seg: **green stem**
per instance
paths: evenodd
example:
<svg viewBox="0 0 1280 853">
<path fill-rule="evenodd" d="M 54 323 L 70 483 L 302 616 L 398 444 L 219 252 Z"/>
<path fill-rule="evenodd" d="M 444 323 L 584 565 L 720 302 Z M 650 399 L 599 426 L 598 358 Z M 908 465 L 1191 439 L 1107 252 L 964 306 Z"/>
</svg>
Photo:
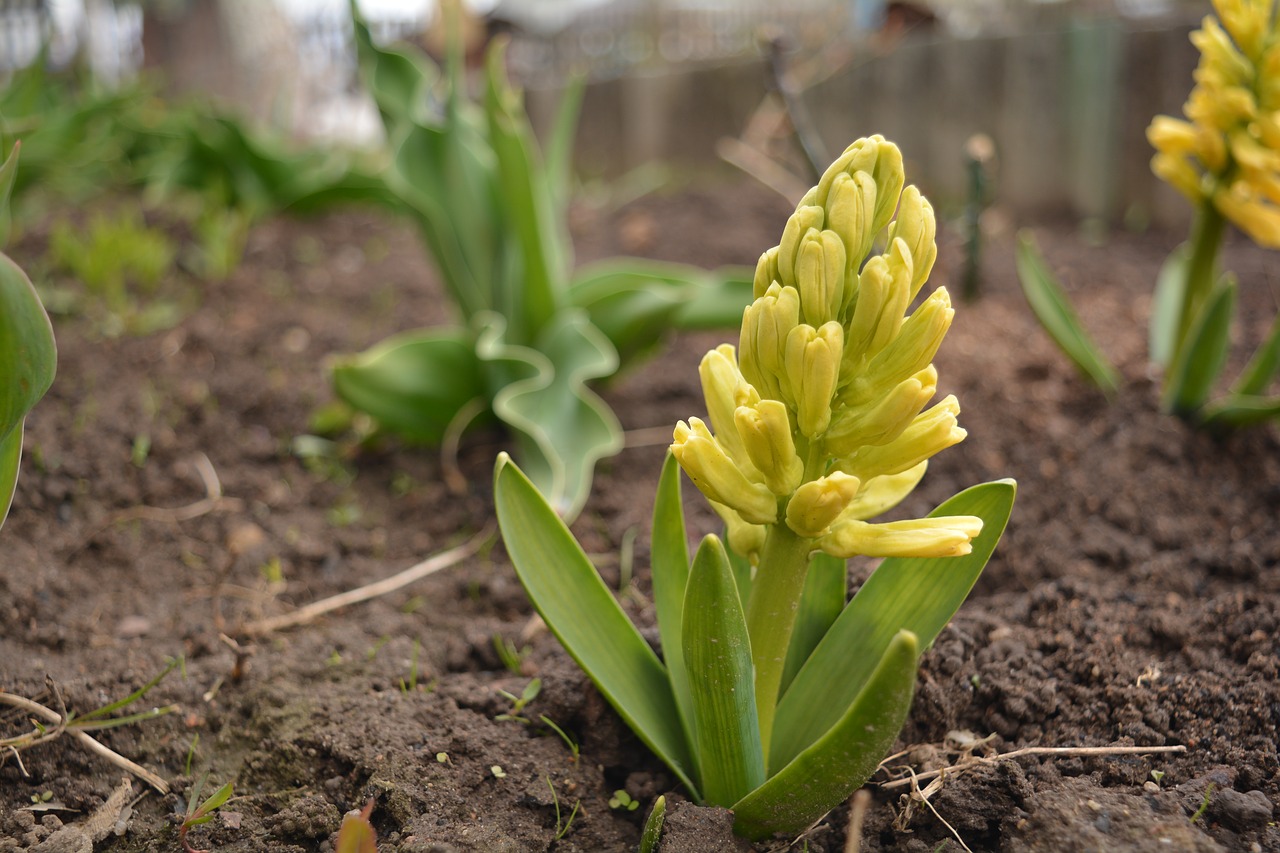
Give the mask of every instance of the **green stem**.
<svg viewBox="0 0 1280 853">
<path fill-rule="evenodd" d="M 1213 204 L 1211 199 L 1207 199 L 1202 203 L 1192 228 L 1191 241 L 1192 252 L 1187 266 L 1186 277 L 1175 345 L 1170 362 L 1175 364 L 1187 341 L 1191 327 L 1211 292 L 1216 275 L 1217 256 L 1225 225 L 1225 219 Z M 1166 373 L 1166 383 L 1172 372 Z"/>
<path fill-rule="evenodd" d="M 795 534 L 783 521 L 771 525 L 760 555 L 759 564 L 748 600 L 746 618 L 755 675 L 755 697 L 763 755 L 769 755 L 773 720 L 788 649 L 796 619 L 813 542 Z"/>
</svg>

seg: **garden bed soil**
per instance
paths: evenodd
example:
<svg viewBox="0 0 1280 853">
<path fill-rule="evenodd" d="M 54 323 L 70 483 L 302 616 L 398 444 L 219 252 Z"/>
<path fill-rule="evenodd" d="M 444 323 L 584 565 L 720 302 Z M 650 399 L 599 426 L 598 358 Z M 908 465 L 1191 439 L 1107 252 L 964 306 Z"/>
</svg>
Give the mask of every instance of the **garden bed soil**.
<svg viewBox="0 0 1280 853">
<path fill-rule="evenodd" d="M 437 454 L 387 441 L 321 464 L 298 459 L 291 446 L 330 394 L 324 370 L 328 355 L 360 350 L 394 332 L 446 320 L 449 308 L 414 233 L 403 225 L 360 212 L 262 223 L 252 233 L 243 265 L 226 281 L 204 285 L 199 308 L 170 330 L 136 338 L 98 339 L 86 319 L 58 318 L 59 379 L 30 418 L 24 475 L 0 543 L 0 689 L 83 713 L 131 693 L 180 654 L 185 662 L 142 700 L 180 711 L 95 736 L 172 783 L 173 794 L 145 796 L 100 851 L 175 851 L 179 818 L 197 780 L 234 781 L 234 798 L 191 839 L 216 851 L 328 851 L 342 814 L 371 800 L 381 851 L 632 851 L 654 797 L 669 796 L 663 851 L 844 850 L 848 807 L 839 808 L 802 837 L 751 845 L 731 837 L 729 814 L 684 802 L 671 774 L 641 746 L 537 621 L 499 544 L 406 589 L 292 629 L 250 638 L 244 625 L 391 574 L 480 533 L 492 522 L 491 469 L 501 436 L 473 435 L 457 457 L 466 488 L 449 488 Z M 1091 330 L 1124 373 L 1124 386 L 1111 404 L 1081 381 L 1031 318 L 1014 279 L 1011 233 L 996 232 L 986 244 L 982 299 L 961 306 L 937 362 L 943 391 L 959 395 L 969 440 L 939 456 L 901 514 L 920 515 L 965 485 L 1008 476 L 1020 482 L 1009 530 L 971 598 L 925 656 L 899 762 L 921 771 L 955 759 L 947 739 L 993 736 L 979 752 L 1035 747 L 1186 746 L 1185 754 L 1026 757 L 950 775 L 926 805 L 873 785 L 862 851 L 1002 851 L 1280 851 L 1277 648 L 1280 614 L 1280 437 L 1274 427 L 1214 438 L 1160 414 L 1143 353 L 1152 282 L 1176 235 L 1118 233 L 1096 247 L 1065 225 L 1036 231 Z M 736 333 L 677 334 L 661 353 L 604 390 L 635 445 L 600 465 L 590 503 L 573 528 L 633 617 L 653 636 L 647 565 L 650 504 L 670 425 L 702 411 L 695 365 L 704 351 Z M 579 210 L 574 219 L 580 260 L 632 252 L 709 266 L 748 263 L 777 240 L 789 208 L 765 190 L 746 184 L 648 197 L 615 211 Z M 64 737 L 0 759 L 0 850 L 36 849 L 58 824 L 80 821 L 119 785 L 121 771 Z M 1273 257 L 1234 236 L 1224 258 L 1243 283 L 1239 346 L 1260 340 L 1275 309 Z M 958 238 L 945 229 L 934 284 L 957 282 L 961 263 Z M 712 515 L 688 486 L 690 528 L 710 530 Z M 30 268 L 45 248 L 37 228 L 13 252 Z M 502 716 L 535 676 L 542 690 L 512 721 Z M 6 735 L 23 729 L 25 714 L 0 713 Z M 214 471 L 223 497 L 211 502 L 205 478 Z M 550 720 L 577 744 L 577 755 L 543 720 Z M 610 807 L 620 789 L 640 807 Z M 43 799 L 75 811 L 31 811 Z M 494 637 L 518 652 L 505 665 Z"/>
</svg>

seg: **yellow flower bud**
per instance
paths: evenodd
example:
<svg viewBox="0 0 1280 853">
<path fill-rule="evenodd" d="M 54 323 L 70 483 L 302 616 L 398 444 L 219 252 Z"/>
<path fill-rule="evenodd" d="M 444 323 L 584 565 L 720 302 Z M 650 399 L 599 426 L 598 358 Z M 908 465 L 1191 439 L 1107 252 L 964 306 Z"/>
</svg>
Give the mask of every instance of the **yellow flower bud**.
<svg viewBox="0 0 1280 853">
<path fill-rule="evenodd" d="M 838 317 L 844 294 L 846 264 L 844 245 L 836 233 L 827 229 L 820 232 L 811 230 L 802 240 L 796 259 L 795 273 L 796 287 L 800 296 L 801 313 L 805 323 L 816 326 Z"/>
<path fill-rule="evenodd" d="M 1158 152 L 1151 160 L 1151 169 L 1156 176 L 1167 183 L 1194 203 L 1198 203 L 1202 199 L 1201 176 L 1186 159 Z"/>
<path fill-rule="evenodd" d="M 1214 68 L 1224 75 L 1228 83 L 1234 85 L 1244 85 L 1251 81 L 1253 69 L 1249 59 L 1238 50 L 1227 33 L 1212 16 L 1206 16 L 1203 20 L 1201 29 L 1191 33 L 1190 39 L 1202 55 L 1202 63 Z"/>
<path fill-rule="evenodd" d="M 860 487 L 859 478 L 837 471 L 829 475 L 803 484 L 795 492 L 788 503 L 786 511 L 786 523 L 798 536 L 816 538 L 825 534 L 830 526 L 845 510 L 856 495 Z"/>
<path fill-rule="evenodd" d="M 761 255 L 756 268 L 753 286 L 753 300 L 765 294 L 772 283 L 779 282 L 779 276 L 777 260 L 778 252 L 778 247 L 773 247 Z"/>
<path fill-rule="evenodd" d="M 892 145 L 886 142 L 882 136 L 875 135 L 854 141 L 845 150 L 824 172 L 818 183 L 806 196 L 805 203 L 823 206 L 829 209 L 831 192 L 842 174 L 847 175 L 856 175 L 859 171 L 870 176 L 874 172 L 882 143 Z M 868 227 L 874 219 L 874 212 L 868 218 Z"/>
<path fill-rule="evenodd" d="M 1257 59 L 1261 51 L 1271 16 L 1272 3 L 1268 0 L 1264 2 L 1240 2 L 1240 0 L 1216 0 L 1214 7 L 1223 25 L 1235 43 L 1246 56 L 1252 59 Z"/>
<path fill-rule="evenodd" d="M 846 274 L 851 277 L 855 275 L 873 245 L 875 234 L 872 228 L 877 196 L 877 187 L 871 176 L 865 170 L 851 173 L 840 172 L 836 175 L 826 200 L 826 227 L 840 236 L 845 246 L 847 270 Z M 842 311 L 851 300 L 854 289 L 846 284 L 846 290 L 841 307 Z"/>
<path fill-rule="evenodd" d="M 1146 135 L 1150 144 L 1159 151 L 1176 156 L 1187 156 L 1195 153 L 1199 145 L 1199 134 L 1195 126 L 1188 122 L 1167 116 L 1159 115 L 1153 118 L 1146 131 Z"/>
<path fill-rule="evenodd" d="M 785 342 L 789 333 L 799 322 L 799 295 L 795 289 L 774 284 L 745 310 L 738 351 L 740 368 L 743 375 L 764 397 L 785 401 L 791 395 L 783 396 L 787 385 L 783 365 Z"/>
<path fill-rule="evenodd" d="M 903 240 L 912 266 L 912 274 L 908 302 L 914 299 L 931 272 L 937 256 L 936 235 L 936 223 L 933 208 L 915 186 L 909 186 L 902 193 L 899 205 L 897 218 L 889 229 L 889 241 L 892 246 L 898 238 Z"/>
<path fill-rule="evenodd" d="M 1213 203 L 1227 218 L 1231 220 L 1260 245 L 1271 248 L 1280 248 L 1280 207 L 1265 202 L 1241 180 L 1227 190 L 1217 192 L 1213 198 Z"/>
<path fill-rule="evenodd" d="M 823 227 L 825 212 L 822 207 L 802 205 L 788 219 L 778 248 L 777 257 L 778 281 L 785 287 L 797 287 L 795 267 L 801 242 L 810 231 L 820 231 Z"/>
<path fill-rule="evenodd" d="M 901 152 L 896 145 L 877 136 L 872 138 L 878 140 L 876 163 L 871 175 L 879 189 L 877 196 L 875 213 L 872 225 L 873 233 L 877 234 L 888 225 L 898 207 L 899 197 L 905 183 L 905 176 Z"/>
<path fill-rule="evenodd" d="M 896 338 L 869 362 L 864 373 L 856 377 L 839 395 L 842 404 L 854 407 L 867 405 L 904 380 L 918 373 L 931 363 L 952 321 L 954 314 L 946 287 L 938 287 L 902 325 Z"/>
<path fill-rule="evenodd" d="M 916 486 L 923 477 L 929 463 L 925 461 L 905 471 L 897 474 L 879 476 L 863 483 L 858 493 L 843 513 L 845 518 L 863 520 L 878 516 L 898 505 Z"/>
<path fill-rule="evenodd" d="M 747 559 L 754 565 L 758 560 L 758 556 L 767 535 L 767 527 L 760 524 L 752 524 L 746 521 L 735 510 L 714 501 L 709 501 L 713 509 L 725 523 L 725 538 L 731 550 Z"/>
<path fill-rule="evenodd" d="M 861 447 L 884 445 L 898 438 L 909 426 L 936 392 L 937 371 L 931 364 L 914 376 L 900 383 L 873 406 L 845 410 L 828 429 L 825 438 L 827 450 L 835 456 L 848 456 Z"/>
<path fill-rule="evenodd" d="M 796 406 L 798 427 L 804 435 L 811 438 L 824 432 L 830 423 L 832 399 L 838 384 L 843 345 L 843 328 L 838 322 L 830 321 L 817 330 L 807 325 L 798 325 L 788 335 L 784 358 L 784 364 Z"/>
<path fill-rule="evenodd" d="M 901 473 L 930 458 L 937 453 L 963 440 L 967 433 L 957 425 L 958 402 L 952 394 L 933 407 L 917 416 L 898 438 L 884 445 L 863 447 L 837 464 L 838 469 L 856 476 L 864 482 L 874 477 Z"/>
<path fill-rule="evenodd" d="M 802 481 L 804 470 L 804 463 L 797 455 L 786 405 L 780 401 L 764 399 L 753 407 L 741 406 L 734 412 L 738 432 L 749 458 L 761 473 L 768 488 L 777 496 L 788 496 Z"/>
<path fill-rule="evenodd" d="M 982 531 L 983 521 L 976 516 L 946 516 L 874 524 L 852 519 L 838 521 L 817 543 L 820 549 L 833 556 L 846 559 L 858 555 L 874 557 L 944 557 L 965 555 L 972 552 L 971 541 Z"/>
<path fill-rule="evenodd" d="M 913 266 L 907 245 L 902 239 L 895 239 L 885 254 L 871 258 L 864 267 L 860 276 L 858 293 L 845 345 L 844 360 L 847 370 L 854 372 L 861 361 L 872 358 L 894 339 L 903 323 L 903 313 L 909 303 Z"/>
<path fill-rule="evenodd" d="M 697 487 L 711 500 L 725 505 L 737 511 L 747 523 L 772 524 L 777 518 L 777 499 L 764 484 L 750 481 L 740 468 L 736 466 L 700 419 L 693 417 L 687 424 L 682 420 L 675 427 L 671 449 L 683 469 Z"/>
<path fill-rule="evenodd" d="M 749 458 L 738 434 L 734 419 L 734 411 L 740 406 L 752 406 L 760 400 L 759 394 L 743 377 L 738 367 L 733 345 L 723 344 L 705 354 L 699 366 L 699 374 L 712 430 L 727 454 L 752 481 L 763 480 Z"/>
</svg>

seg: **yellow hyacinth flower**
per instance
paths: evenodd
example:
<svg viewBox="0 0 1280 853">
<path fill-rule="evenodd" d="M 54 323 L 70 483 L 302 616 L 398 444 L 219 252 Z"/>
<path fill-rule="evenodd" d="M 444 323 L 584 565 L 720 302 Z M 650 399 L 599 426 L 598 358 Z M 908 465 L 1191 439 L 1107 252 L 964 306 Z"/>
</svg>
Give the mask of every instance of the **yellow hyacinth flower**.
<svg viewBox="0 0 1280 853">
<path fill-rule="evenodd" d="M 1280 249 L 1280 40 L 1274 0 L 1213 0 L 1216 17 L 1208 16 L 1190 38 L 1202 55 L 1195 73 L 1195 85 L 1183 109 L 1186 120 L 1157 115 L 1147 129 L 1148 140 L 1156 150 L 1152 163 L 1153 172 L 1199 206 L 1211 206 L 1262 246 Z"/>
</svg>

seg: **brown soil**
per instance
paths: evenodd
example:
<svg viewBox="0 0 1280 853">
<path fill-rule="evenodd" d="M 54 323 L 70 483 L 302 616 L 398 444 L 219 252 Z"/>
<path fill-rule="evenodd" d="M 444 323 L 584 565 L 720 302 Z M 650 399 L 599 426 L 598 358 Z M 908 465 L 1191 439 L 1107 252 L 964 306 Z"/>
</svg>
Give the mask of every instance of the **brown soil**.
<svg viewBox="0 0 1280 853">
<path fill-rule="evenodd" d="M 0 547 L 0 688 L 56 705 L 46 675 L 72 711 L 85 712 L 133 691 L 178 654 L 186 663 L 145 698 L 147 706 L 178 702 L 180 713 L 97 733 L 101 740 L 173 782 L 176 794 L 142 798 L 124 832 L 99 846 L 114 851 L 175 851 L 176 821 L 197 778 L 235 782 L 235 798 L 192 840 L 219 851 L 329 850 L 341 814 L 371 798 L 383 851 L 634 851 L 643 817 L 658 793 L 673 801 L 661 851 L 842 850 L 849 809 L 841 807 L 803 837 L 752 846 L 731 838 L 727 813 L 683 803 L 671 777 L 628 732 L 546 631 L 540 631 L 500 546 L 387 597 L 252 642 L 238 633 L 244 624 L 393 573 L 478 532 L 493 518 L 488 484 L 498 436 L 476 436 L 460 454 L 468 492 L 450 492 L 435 454 L 386 442 L 332 466 L 305 465 L 290 450 L 314 410 L 329 399 L 324 358 L 448 316 L 428 261 L 409 229 L 364 214 L 341 214 L 310 222 L 270 221 L 254 231 L 244 264 L 228 282 L 207 285 L 199 308 L 172 330 L 139 338 L 96 340 L 85 319 L 58 320 L 59 380 L 30 419 L 26 468 Z M 925 657 L 915 706 L 902 739 L 917 770 L 945 760 L 948 733 L 994 734 L 993 748 L 1185 744 L 1185 755 L 1022 758 L 950 777 L 926 807 L 876 789 L 862 850 L 961 850 L 944 819 L 973 851 L 1280 850 L 1277 651 L 1280 610 L 1280 435 L 1273 427 L 1216 439 L 1160 415 L 1143 357 L 1151 281 L 1175 237 L 1117 234 L 1105 248 L 1085 246 L 1070 228 L 1044 228 L 1039 237 L 1102 345 L 1121 364 L 1127 383 L 1113 405 L 1085 386 L 1030 319 L 1013 277 L 1009 234 L 989 243 L 984 298 L 963 307 L 937 361 L 945 389 L 959 395 L 970 439 L 940 456 L 904 513 L 920 514 L 965 485 L 1011 475 L 1021 486 L 1010 529 L 971 599 Z M 749 263 L 778 237 L 788 208 L 765 191 L 746 186 L 646 198 L 619 211 L 579 216 L 578 250 L 585 260 L 625 251 L 702 264 Z M 0 769 L 0 850 L 33 848 L 58 821 L 74 822 L 109 796 L 122 774 L 66 737 L 7 757 Z M 648 627 L 647 522 L 663 446 L 635 446 L 601 465 L 591 501 L 574 529 L 616 587 L 634 536 L 634 582 L 622 599 L 637 621 Z M 664 352 L 606 390 L 626 429 L 664 428 L 701 410 L 695 362 L 722 334 L 679 335 Z M 1240 346 L 1259 340 L 1274 310 L 1268 255 L 1236 239 L 1225 256 L 1245 284 Z M 216 471 L 226 499 L 194 518 L 139 508 L 183 508 L 206 497 L 198 460 L 203 453 Z M 535 675 L 543 688 L 517 721 L 498 719 Z M 935 283 L 958 277 L 957 240 L 947 236 Z M 516 673 L 502 665 L 493 638 L 530 648 Z M 80 813 L 26 810 L 45 793 Z M 36 232 L 15 251 L 30 266 L 44 249 Z M 546 716 L 581 744 L 578 758 L 540 717 Z M 642 804 L 635 812 L 608 805 L 618 788 Z M 239 638 L 249 655 L 241 668 L 220 633 Z M 709 528 L 709 512 L 690 499 L 691 526 Z M 142 465 L 131 460 L 136 435 L 152 442 Z M 557 841 L 557 800 L 562 820 L 579 804 L 571 825 Z M 7 735 L 25 725 L 21 715 L 1 714 Z"/>
</svg>

